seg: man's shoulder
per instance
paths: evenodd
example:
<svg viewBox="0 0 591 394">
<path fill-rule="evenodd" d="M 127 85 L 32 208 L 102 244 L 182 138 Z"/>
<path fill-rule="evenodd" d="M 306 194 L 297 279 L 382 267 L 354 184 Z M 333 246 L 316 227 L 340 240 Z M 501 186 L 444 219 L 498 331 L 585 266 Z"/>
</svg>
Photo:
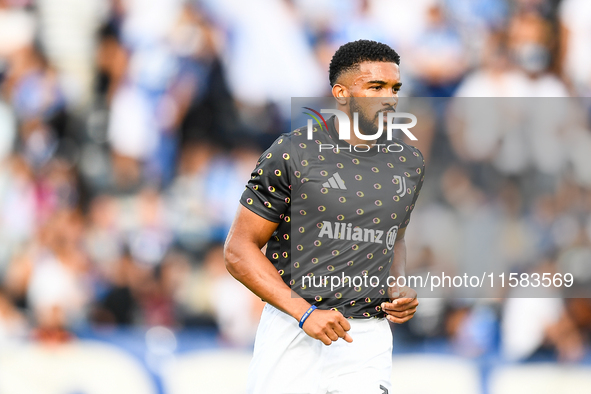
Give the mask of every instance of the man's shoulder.
<svg viewBox="0 0 591 394">
<path fill-rule="evenodd" d="M 281 145 L 288 146 L 295 142 L 299 143 L 305 140 L 307 134 L 306 127 L 301 127 L 296 129 L 289 132 L 283 133 L 277 137 L 271 146 Z"/>
<path fill-rule="evenodd" d="M 393 138 L 391 142 L 401 146 L 402 148 L 399 152 L 403 154 L 406 153 L 405 158 L 406 160 L 410 159 L 414 162 L 417 162 L 424 165 L 424 157 L 421 151 L 416 147 L 407 143 L 402 140 L 397 138 Z"/>
<path fill-rule="evenodd" d="M 293 154 L 299 157 L 305 157 L 318 151 L 314 147 L 321 143 L 330 142 L 330 138 L 326 130 L 314 127 L 312 131 L 312 136 L 308 135 L 308 130 L 306 126 L 297 128 L 289 132 L 281 134 L 265 152 L 275 152 L 282 151 L 286 153 Z"/>
</svg>

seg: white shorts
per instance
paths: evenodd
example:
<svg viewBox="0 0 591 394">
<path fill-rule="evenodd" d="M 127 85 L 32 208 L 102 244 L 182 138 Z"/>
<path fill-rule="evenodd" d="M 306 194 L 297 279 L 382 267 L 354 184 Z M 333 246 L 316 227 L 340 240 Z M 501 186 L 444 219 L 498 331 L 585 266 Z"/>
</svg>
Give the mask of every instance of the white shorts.
<svg viewBox="0 0 591 394">
<path fill-rule="evenodd" d="M 349 333 L 353 339 L 352 344 L 340 339 L 328 346 L 317 340 L 310 337 L 298 326 L 298 322 L 290 316 L 267 304 L 264 309 L 256 336 L 253 358 L 249 368 L 248 385 L 247 394 L 377 394 L 392 393 L 391 385 L 392 365 L 392 334 L 387 319 L 350 319 L 351 328 Z"/>
</svg>

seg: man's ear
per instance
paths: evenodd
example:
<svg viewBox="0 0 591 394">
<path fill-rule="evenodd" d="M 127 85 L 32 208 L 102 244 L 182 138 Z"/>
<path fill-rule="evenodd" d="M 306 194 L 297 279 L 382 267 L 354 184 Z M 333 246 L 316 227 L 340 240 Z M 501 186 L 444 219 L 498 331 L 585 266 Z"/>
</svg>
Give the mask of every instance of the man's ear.
<svg viewBox="0 0 591 394">
<path fill-rule="evenodd" d="M 332 88 L 332 93 L 336 100 L 340 105 L 346 105 L 347 103 L 347 98 L 351 96 L 347 88 L 343 85 L 336 83 Z"/>
</svg>

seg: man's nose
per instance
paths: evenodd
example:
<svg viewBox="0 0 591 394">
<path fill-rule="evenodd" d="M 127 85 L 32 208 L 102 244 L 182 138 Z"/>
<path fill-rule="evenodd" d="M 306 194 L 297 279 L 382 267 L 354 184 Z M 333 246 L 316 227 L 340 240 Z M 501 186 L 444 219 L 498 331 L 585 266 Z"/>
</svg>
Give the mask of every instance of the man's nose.
<svg viewBox="0 0 591 394">
<path fill-rule="evenodd" d="M 396 109 L 398 102 L 398 97 L 393 95 L 394 96 L 387 97 L 383 97 L 382 100 L 382 105 L 385 107 L 391 107 L 395 109 Z"/>
</svg>

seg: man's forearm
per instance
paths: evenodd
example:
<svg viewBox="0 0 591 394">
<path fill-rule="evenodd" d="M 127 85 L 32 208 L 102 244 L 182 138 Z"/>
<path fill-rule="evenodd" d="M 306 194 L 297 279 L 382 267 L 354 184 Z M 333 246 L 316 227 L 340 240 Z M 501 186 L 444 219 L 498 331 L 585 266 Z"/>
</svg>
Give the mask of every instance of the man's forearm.
<svg viewBox="0 0 591 394">
<path fill-rule="evenodd" d="M 261 251 L 256 244 L 249 242 L 242 242 L 234 241 L 230 239 L 225 248 L 225 253 L 226 265 L 229 272 L 233 276 L 259 297 L 273 306 L 299 320 L 306 310 L 310 307 L 309 303 L 294 293 L 283 281 L 273 265 Z"/>
<path fill-rule="evenodd" d="M 406 239 L 402 238 L 395 241 L 394 248 L 394 257 L 393 262 L 390 268 L 390 276 L 397 278 L 405 275 L 406 259 L 406 247 L 405 240 Z"/>
<path fill-rule="evenodd" d="M 388 290 L 388 294 L 391 301 L 382 303 L 382 310 L 387 313 L 386 318 L 391 322 L 401 324 L 411 319 L 416 311 L 418 304 L 417 295 L 415 290 L 405 286 L 403 281 L 397 280 L 401 277 L 405 277 L 406 253 L 406 247 L 403 233 L 396 241 L 394 247 L 394 259 L 389 272 L 391 276 L 395 277 L 396 281 L 392 283 Z M 399 284 L 404 286 L 398 286 Z"/>
</svg>

